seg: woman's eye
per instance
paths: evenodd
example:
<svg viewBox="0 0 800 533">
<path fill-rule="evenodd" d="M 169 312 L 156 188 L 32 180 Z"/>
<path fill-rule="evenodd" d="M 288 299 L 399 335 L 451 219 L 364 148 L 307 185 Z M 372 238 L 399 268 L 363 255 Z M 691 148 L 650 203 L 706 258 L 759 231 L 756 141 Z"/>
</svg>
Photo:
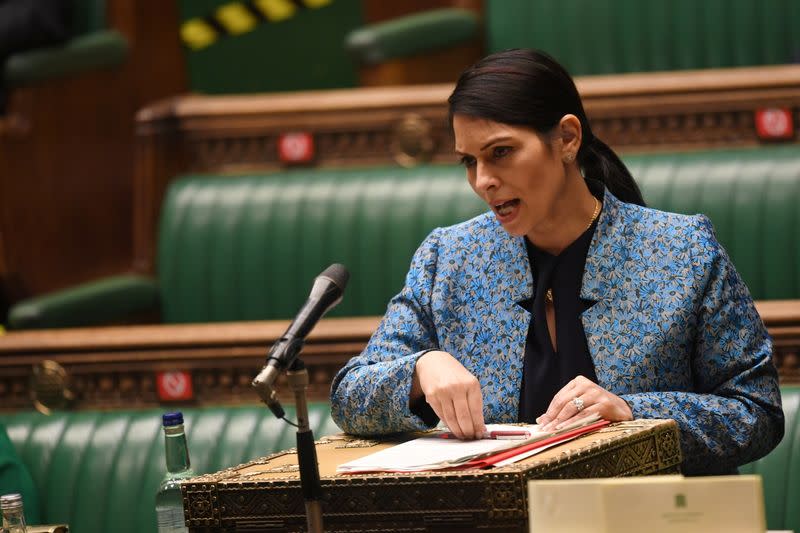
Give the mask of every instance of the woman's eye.
<svg viewBox="0 0 800 533">
<path fill-rule="evenodd" d="M 511 148 L 507 146 L 498 146 L 493 148 L 493 158 L 498 159 L 503 158 L 511 152 Z"/>
<path fill-rule="evenodd" d="M 470 156 L 463 156 L 460 161 L 462 165 L 468 168 L 474 166 L 475 164 L 475 158 Z"/>
</svg>

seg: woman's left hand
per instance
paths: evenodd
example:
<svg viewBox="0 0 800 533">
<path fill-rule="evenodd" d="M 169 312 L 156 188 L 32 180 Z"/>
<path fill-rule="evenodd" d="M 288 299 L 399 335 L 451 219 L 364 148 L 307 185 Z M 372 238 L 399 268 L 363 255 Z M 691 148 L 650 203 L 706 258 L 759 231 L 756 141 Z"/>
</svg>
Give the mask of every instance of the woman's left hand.
<svg viewBox="0 0 800 533">
<path fill-rule="evenodd" d="M 623 399 L 601 387 L 584 376 L 577 376 L 561 389 L 553 398 L 545 414 L 541 415 L 536 421 L 546 431 L 558 430 L 565 424 L 575 422 L 582 418 L 597 413 L 602 418 L 611 422 L 633 420 L 632 410 Z"/>
</svg>

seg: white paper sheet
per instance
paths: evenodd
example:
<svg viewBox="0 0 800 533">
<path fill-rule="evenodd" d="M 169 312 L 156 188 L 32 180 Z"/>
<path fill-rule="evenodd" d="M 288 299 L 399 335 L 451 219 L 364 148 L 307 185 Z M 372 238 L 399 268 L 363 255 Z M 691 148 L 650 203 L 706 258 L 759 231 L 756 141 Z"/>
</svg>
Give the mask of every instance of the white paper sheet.
<svg viewBox="0 0 800 533">
<path fill-rule="evenodd" d="M 527 430 L 531 435 L 526 438 L 510 440 L 495 439 L 462 440 L 451 438 L 442 438 L 440 432 L 408 441 L 343 464 L 337 467 L 337 473 L 353 473 L 382 471 L 399 472 L 411 472 L 443 469 L 460 465 L 473 459 L 522 446 L 558 433 L 564 433 L 572 429 L 597 421 L 599 416 L 591 415 L 556 432 L 541 432 L 538 425 L 487 424 L 487 432 Z"/>
<path fill-rule="evenodd" d="M 525 440 L 501 440 L 489 439 L 465 440 L 442 438 L 438 433 L 428 436 L 417 438 L 338 466 L 337 472 L 346 473 L 373 471 L 387 471 L 410 472 L 445 468 L 460 464 L 476 456 L 515 447 Z M 494 424 L 489 424 L 486 431 L 500 431 L 526 429 L 533 432 L 532 427 L 525 427 Z"/>
</svg>

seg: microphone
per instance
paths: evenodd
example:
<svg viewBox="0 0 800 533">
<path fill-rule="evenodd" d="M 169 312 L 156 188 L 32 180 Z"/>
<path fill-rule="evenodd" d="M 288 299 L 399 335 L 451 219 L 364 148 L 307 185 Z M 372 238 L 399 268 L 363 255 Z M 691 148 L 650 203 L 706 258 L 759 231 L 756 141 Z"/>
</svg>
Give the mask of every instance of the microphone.
<svg viewBox="0 0 800 533">
<path fill-rule="evenodd" d="M 265 365 L 251 384 L 257 389 L 263 401 L 278 418 L 283 418 L 285 414 L 272 387 L 280 374 L 292 366 L 303 346 L 305 338 L 324 314 L 340 302 L 350 274 L 343 265 L 337 263 L 331 265 L 315 278 L 311 291 L 308 298 L 284 334 L 271 348 Z"/>
</svg>

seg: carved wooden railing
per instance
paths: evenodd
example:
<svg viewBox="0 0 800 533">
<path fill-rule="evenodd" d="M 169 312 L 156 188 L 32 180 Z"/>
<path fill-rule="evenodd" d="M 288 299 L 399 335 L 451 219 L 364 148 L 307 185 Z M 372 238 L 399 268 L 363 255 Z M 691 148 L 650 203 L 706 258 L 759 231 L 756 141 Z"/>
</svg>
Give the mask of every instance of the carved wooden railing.
<svg viewBox="0 0 800 533">
<path fill-rule="evenodd" d="M 184 325 L 163 325 L 31 331 L 0 335 L 0 410 L 27 409 L 36 402 L 39 408 L 64 407 L 83 409 L 107 409 L 154 406 L 172 403 L 159 394 L 158 380 L 167 372 L 176 379 L 175 371 L 184 372 L 192 389 L 192 398 L 184 401 L 196 405 L 211 405 L 259 402 L 250 382 L 265 362 L 267 350 L 286 330 L 288 321 Z M 360 352 L 378 324 L 379 317 L 323 319 L 309 336 L 301 356 L 309 370 L 311 384 L 308 393 L 310 400 L 327 401 L 332 378 L 351 356 Z M 774 340 L 775 358 L 782 384 L 800 383 L 800 306 L 797 301 L 769 301 L 756 304 Z M 282 400 L 292 402 L 284 383 L 278 384 Z"/>
<path fill-rule="evenodd" d="M 111 408 L 152 406 L 171 401 L 161 397 L 157 381 L 162 372 L 173 373 L 172 379 L 182 379 L 175 372 L 186 372 L 191 381 L 178 386 L 192 388 L 192 404 L 258 403 L 258 396 L 249 384 L 264 364 L 269 348 L 286 330 L 289 321 L 261 321 L 254 322 L 172 325 L 155 325 L 14 332 L 0 337 L 0 409 L 29 408 L 36 399 L 45 406 L 69 406 L 77 408 Z M 308 395 L 311 400 L 327 400 L 332 378 L 348 359 L 362 350 L 379 319 L 375 317 L 323 319 L 308 337 L 301 356 L 309 370 L 310 384 Z M 285 385 L 279 384 L 278 391 L 286 391 Z M 286 393 L 283 399 L 290 400 L 293 396 Z"/>
</svg>

